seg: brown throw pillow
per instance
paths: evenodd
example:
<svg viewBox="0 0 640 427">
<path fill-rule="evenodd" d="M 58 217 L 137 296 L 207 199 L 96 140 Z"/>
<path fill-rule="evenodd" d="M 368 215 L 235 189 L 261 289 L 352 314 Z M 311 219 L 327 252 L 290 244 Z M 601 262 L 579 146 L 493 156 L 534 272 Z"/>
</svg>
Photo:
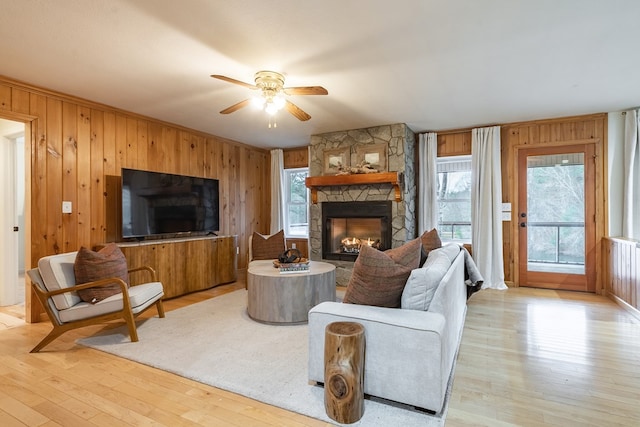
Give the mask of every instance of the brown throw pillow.
<svg viewBox="0 0 640 427">
<path fill-rule="evenodd" d="M 355 262 L 351 277 L 343 301 L 347 303 L 387 307 L 400 307 L 402 291 L 413 269 L 418 268 L 421 256 L 421 239 L 415 239 L 399 247 L 382 252 L 367 246 L 363 246 L 359 255 Z"/>
<path fill-rule="evenodd" d="M 279 232 L 272 235 L 267 238 L 266 237 L 254 231 L 252 238 L 252 260 L 274 260 L 278 258 L 278 256 L 284 252 L 286 248 L 285 242 L 284 231 L 280 230 Z"/>
<path fill-rule="evenodd" d="M 429 231 L 425 231 L 420 237 L 422 245 L 422 256 L 420 262 L 420 266 L 423 265 L 430 251 L 442 247 L 442 243 L 440 238 L 436 229 L 435 228 Z"/>
<path fill-rule="evenodd" d="M 114 243 L 110 243 L 97 252 L 81 247 L 77 254 L 74 265 L 74 269 L 76 284 L 81 284 L 103 279 L 116 277 L 121 279 L 129 286 L 129 281 L 126 258 L 119 247 Z M 84 302 L 96 303 L 110 296 L 121 292 L 121 287 L 116 283 L 104 286 L 85 289 L 78 291 L 79 296 Z"/>
</svg>

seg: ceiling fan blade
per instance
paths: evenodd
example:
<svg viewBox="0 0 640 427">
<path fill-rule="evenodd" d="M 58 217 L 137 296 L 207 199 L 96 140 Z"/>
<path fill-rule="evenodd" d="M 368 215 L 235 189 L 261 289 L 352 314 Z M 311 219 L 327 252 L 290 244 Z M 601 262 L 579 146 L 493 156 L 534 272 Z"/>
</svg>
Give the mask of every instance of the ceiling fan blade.
<svg viewBox="0 0 640 427">
<path fill-rule="evenodd" d="M 220 75 L 211 75 L 211 77 L 235 84 L 254 90 L 258 89 L 258 87 L 254 85 L 237 80 L 226 76 Z"/>
<path fill-rule="evenodd" d="M 311 117 L 310 115 L 298 107 L 294 104 L 288 101 L 286 101 L 285 107 L 287 111 L 297 118 L 302 121 L 306 121 L 310 119 Z"/>
<path fill-rule="evenodd" d="M 328 91 L 321 86 L 309 86 L 305 87 L 289 87 L 283 89 L 286 95 L 327 95 Z"/>
<path fill-rule="evenodd" d="M 246 99 L 244 100 L 239 102 L 221 111 L 220 110 L 220 114 L 229 114 L 234 112 L 246 106 L 250 103 L 250 99 Z"/>
</svg>

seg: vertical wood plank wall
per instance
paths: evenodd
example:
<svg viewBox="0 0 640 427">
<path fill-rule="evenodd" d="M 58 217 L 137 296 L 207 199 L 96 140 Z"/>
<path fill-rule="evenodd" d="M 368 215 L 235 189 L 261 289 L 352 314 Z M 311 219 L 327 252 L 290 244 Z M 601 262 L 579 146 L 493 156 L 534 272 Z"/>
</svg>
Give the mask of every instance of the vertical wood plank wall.
<svg viewBox="0 0 640 427">
<path fill-rule="evenodd" d="M 637 315 L 640 315 L 640 247 L 636 242 L 619 238 L 608 238 L 603 239 L 603 278 L 606 294 L 616 302 L 629 309 Z"/>
<path fill-rule="evenodd" d="M 102 105 L 30 86 L 5 78 L 0 78 L 0 118 L 26 122 L 31 138 L 25 143 L 31 163 L 27 165 L 29 206 L 26 228 L 30 231 L 27 253 L 27 268 L 34 266 L 42 256 L 76 250 L 81 246 L 91 246 L 118 238 L 111 230 L 120 221 L 118 212 L 108 209 L 107 201 L 114 189 L 106 182 L 120 175 L 121 167 L 146 169 L 161 172 L 183 174 L 220 179 L 220 235 L 238 235 L 239 250 L 238 267 L 245 269 L 248 237 L 254 231 L 268 233 L 269 209 L 269 164 L 268 151 L 129 113 Z M 42 311 L 36 301 L 27 295 L 26 319 L 33 322 Z M 73 214 L 62 214 L 61 206 L 63 200 L 73 202 Z"/>
<path fill-rule="evenodd" d="M 283 165 L 285 169 L 299 168 L 308 167 L 309 147 L 305 146 L 303 147 L 299 147 L 287 149 L 283 149 Z"/>
<path fill-rule="evenodd" d="M 503 202 L 512 204 L 512 212 L 517 212 L 518 191 L 516 179 L 518 149 L 548 146 L 557 146 L 594 143 L 596 155 L 595 163 L 596 167 L 596 241 L 600 242 L 605 235 L 606 224 L 605 175 L 606 177 L 605 164 L 607 121 L 606 113 L 591 115 L 525 122 L 501 125 L 502 194 Z M 503 245 L 506 281 L 518 285 L 518 230 L 516 221 L 503 222 Z M 471 129 L 438 133 L 438 156 L 471 155 Z M 597 268 L 596 288 L 597 292 L 603 292 L 601 269 Z M 602 256 L 599 249 L 596 254 L 596 265 L 601 266 Z M 596 247 L 600 248 L 599 242 Z"/>
</svg>

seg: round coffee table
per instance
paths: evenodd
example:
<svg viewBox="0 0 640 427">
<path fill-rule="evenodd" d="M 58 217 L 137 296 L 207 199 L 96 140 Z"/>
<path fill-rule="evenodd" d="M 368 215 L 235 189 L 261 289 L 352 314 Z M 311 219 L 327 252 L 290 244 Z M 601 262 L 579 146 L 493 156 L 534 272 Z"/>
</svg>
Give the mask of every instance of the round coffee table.
<svg viewBox="0 0 640 427">
<path fill-rule="evenodd" d="M 251 262 L 248 267 L 247 274 L 248 306 L 247 310 L 250 317 L 257 321 L 270 324 L 289 324 L 306 323 L 308 319 L 308 311 L 317 304 L 326 301 L 336 301 L 335 266 L 326 262 L 310 261 L 310 267 L 309 272 L 289 274 L 281 274 L 278 269 L 273 266 L 273 261 L 269 260 Z"/>
</svg>

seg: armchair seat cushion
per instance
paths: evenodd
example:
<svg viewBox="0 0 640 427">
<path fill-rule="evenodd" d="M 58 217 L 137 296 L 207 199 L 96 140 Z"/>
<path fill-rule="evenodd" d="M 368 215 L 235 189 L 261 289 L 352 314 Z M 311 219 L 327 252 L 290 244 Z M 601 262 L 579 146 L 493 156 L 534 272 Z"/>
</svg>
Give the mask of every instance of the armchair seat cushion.
<svg viewBox="0 0 640 427">
<path fill-rule="evenodd" d="M 123 306 L 123 293 L 118 293 L 102 300 L 94 304 L 86 302 L 81 302 L 69 308 L 59 312 L 60 322 L 65 323 L 75 321 L 122 310 Z M 163 295 L 163 285 L 159 282 L 151 282 L 140 285 L 133 286 L 128 289 L 132 312 L 136 314 L 142 311 L 157 301 L 159 297 Z"/>
</svg>

